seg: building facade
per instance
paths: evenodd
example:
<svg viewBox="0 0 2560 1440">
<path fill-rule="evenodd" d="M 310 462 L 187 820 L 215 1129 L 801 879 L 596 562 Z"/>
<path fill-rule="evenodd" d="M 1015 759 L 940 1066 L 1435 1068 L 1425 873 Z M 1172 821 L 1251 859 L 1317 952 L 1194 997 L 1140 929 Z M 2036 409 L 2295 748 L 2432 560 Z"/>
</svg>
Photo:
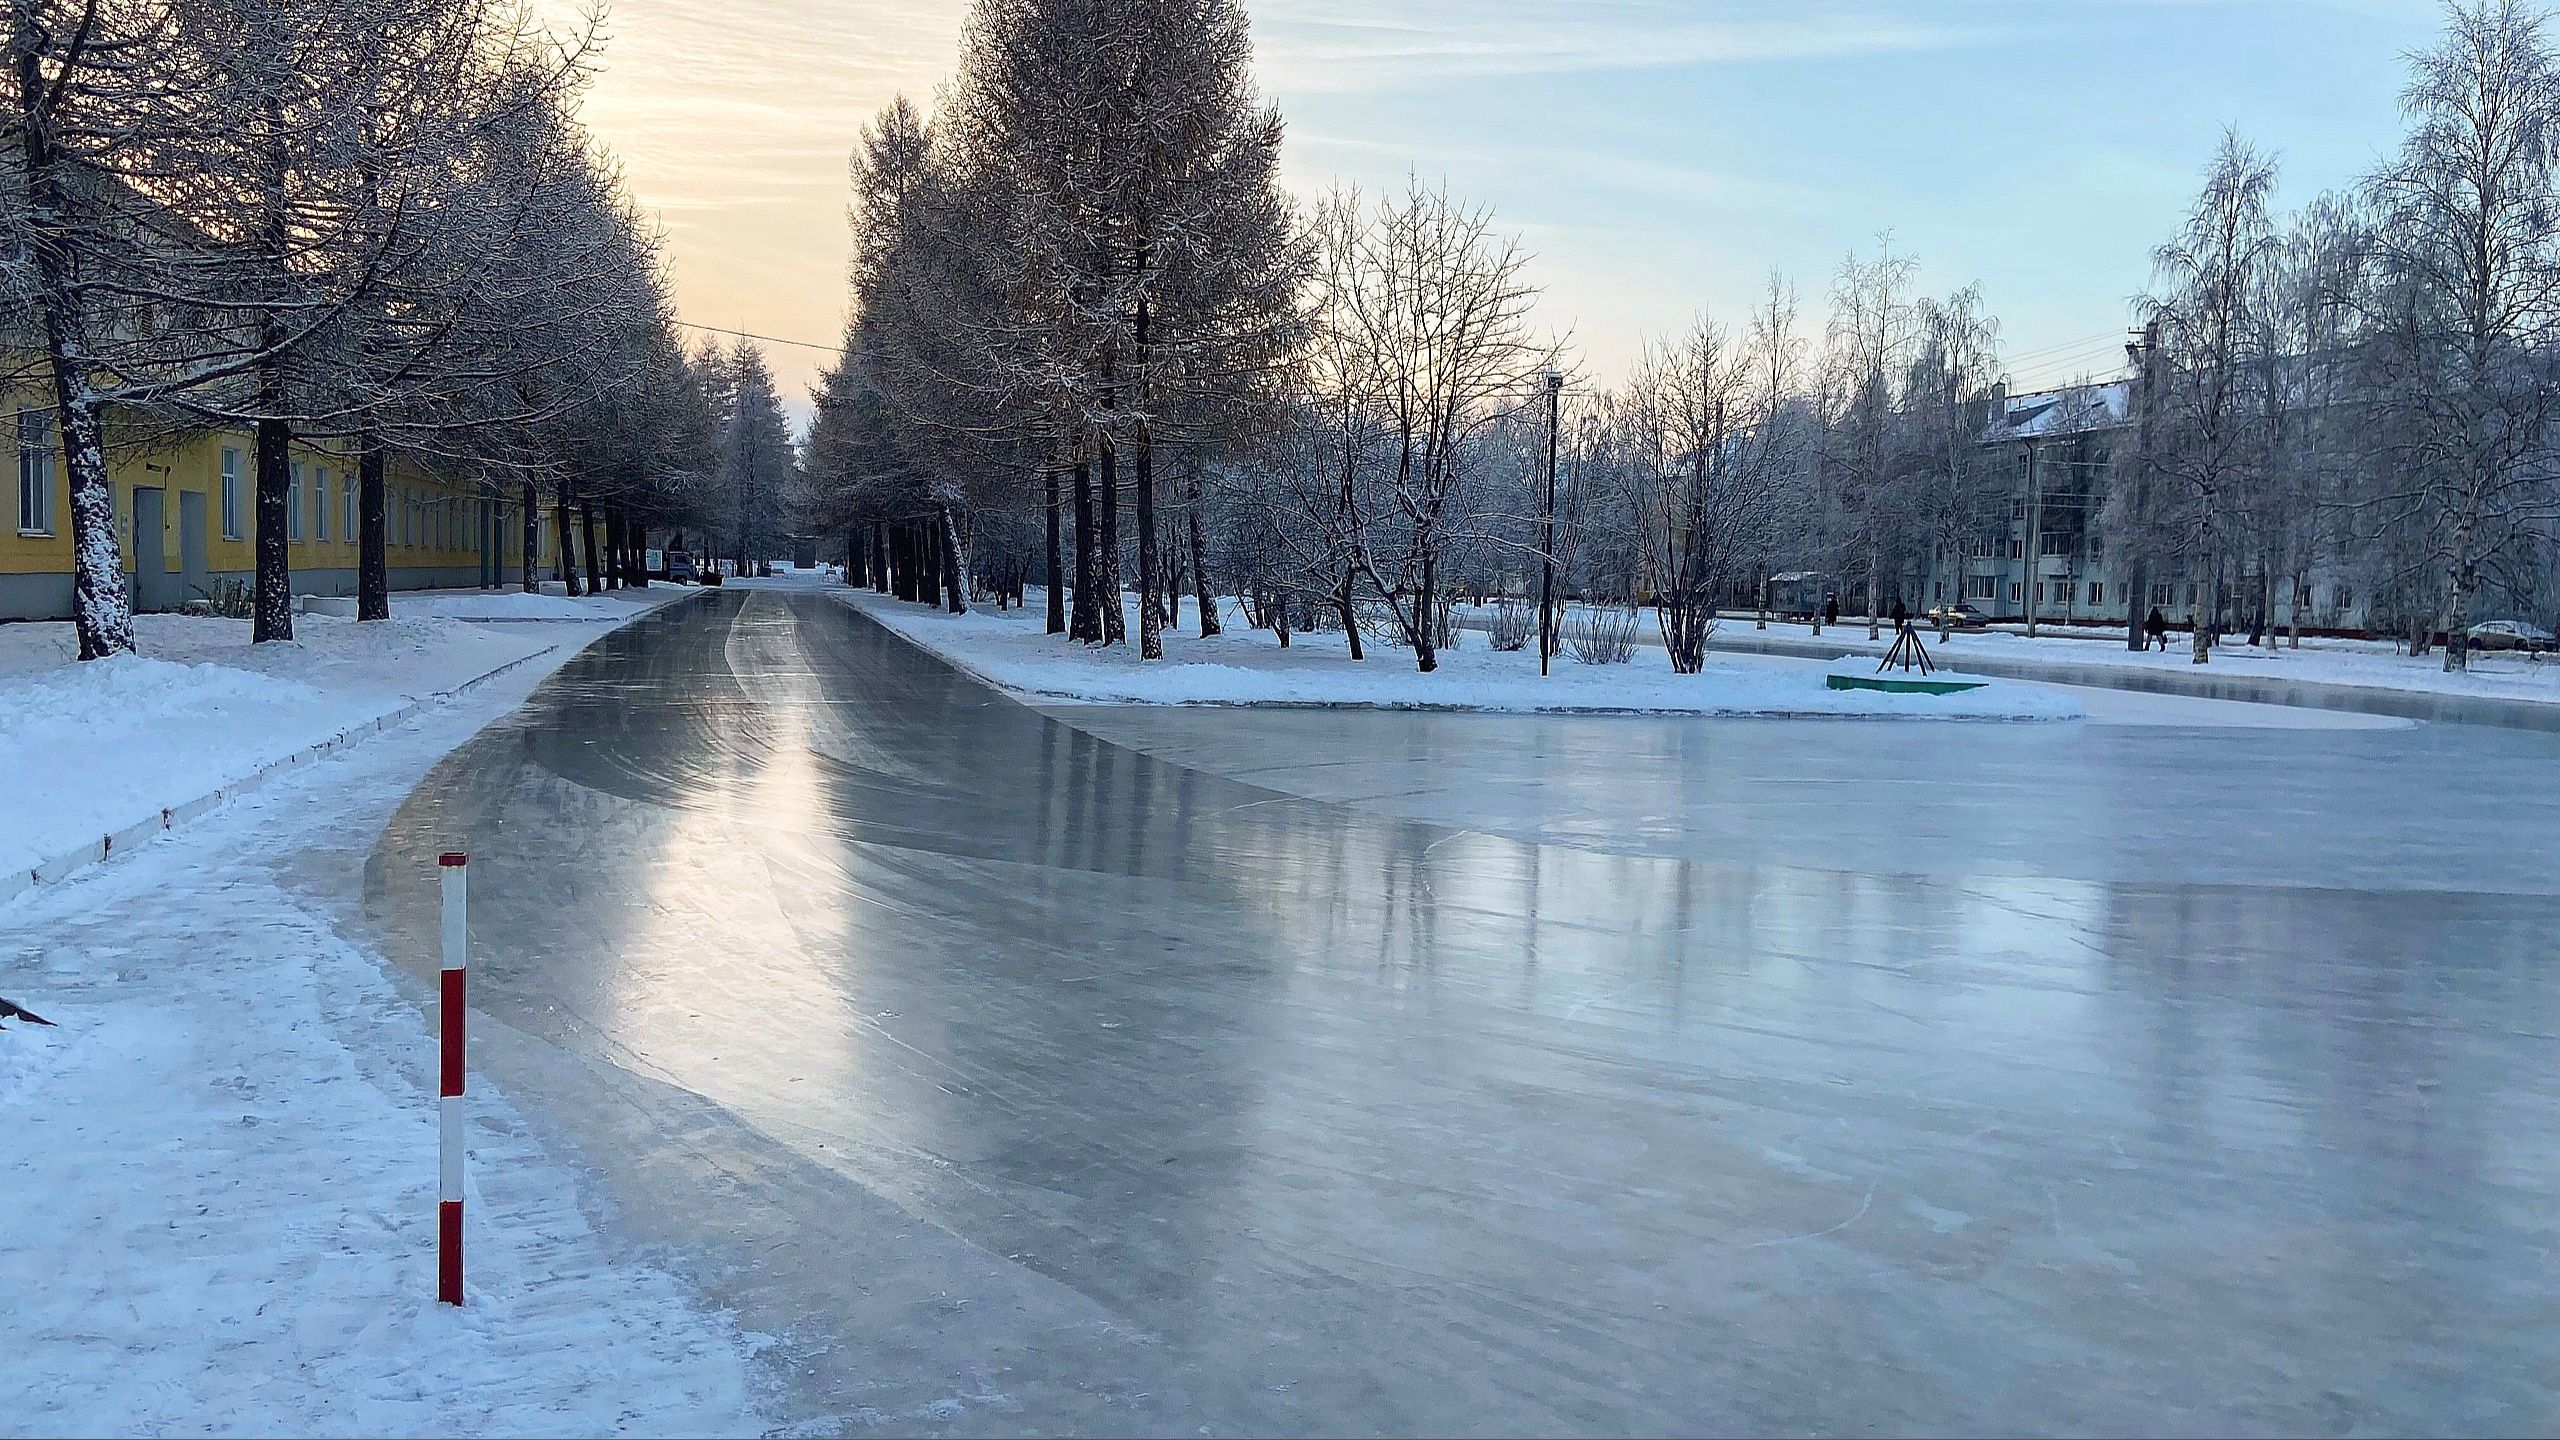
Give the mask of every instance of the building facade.
<svg viewBox="0 0 2560 1440">
<path fill-rule="evenodd" d="M 2156 607 L 2172 625 L 2190 622 L 2198 601 L 2197 587 L 2180 560 L 2157 559 L 2140 595 L 2131 593 L 2131 565 L 2121 546 L 2110 544 L 2105 517 L 2120 458 L 2130 464 L 2136 452 L 2133 382 L 2124 380 L 1996 398 L 1991 422 L 1979 443 L 1993 498 L 2008 514 L 1964 546 L 1966 553 L 1935 558 L 1928 583 L 1932 604 L 1960 598 L 1996 621 L 2119 625 Z M 2271 588 L 2252 557 L 2243 559 L 2227 599 L 2226 618 L 2264 614 L 2271 625 L 2355 631 L 2366 626 L 2370 588 L 2345 560 L 2329 555 Z"/>
<path fill-rule="evenodd" d="M 110 488 L 118 547 L 136 611 L 175 611 L 192 600 L 211 600 L 226 583 L 249 584 L 254 576 L 254 469 L 252 437 L 245 431 L 204 431 L 155 449 L 117 451 L 109 457 Z M 385 500 L 389 583 L 393 590 L 511 584 L 521 582 L 521 508 L 474 485 L 453 483 L 395 455 L 386 465 Z M 9 526 L 0 529 L 0 620 L 69 618 L 72 608 L 73 566 L 67 469 L 61 462 L 52 409 L 23 392 L 6 417 L 16 465 Z M 354 595 L 358 581 L 358 479 L 356 461 L 343 448 L 317 443 L 294 446 L 286 525 L 294 594 Z M 557 575 L 557 527 L 542 526 L 536 574 Z"/>
</svg>

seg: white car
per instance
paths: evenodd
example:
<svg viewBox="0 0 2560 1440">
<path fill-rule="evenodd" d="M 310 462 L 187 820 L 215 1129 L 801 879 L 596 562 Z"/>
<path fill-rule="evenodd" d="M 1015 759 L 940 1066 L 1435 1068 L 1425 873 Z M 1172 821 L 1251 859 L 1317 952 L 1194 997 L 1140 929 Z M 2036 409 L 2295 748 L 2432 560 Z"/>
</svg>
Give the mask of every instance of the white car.
<svg viewBox="0 0 2560 1440">
<path fill-rule="evenodd" d="M 2492 620 L 2474 624 L 2467 632 L 2470 645 L 2483 650 L 2521 650 L 2529 652 L 2547 651 L 2554 647 L 2555 638 L 2552 632 L 2526 622 L 2514 620 Z"/>
</svg>

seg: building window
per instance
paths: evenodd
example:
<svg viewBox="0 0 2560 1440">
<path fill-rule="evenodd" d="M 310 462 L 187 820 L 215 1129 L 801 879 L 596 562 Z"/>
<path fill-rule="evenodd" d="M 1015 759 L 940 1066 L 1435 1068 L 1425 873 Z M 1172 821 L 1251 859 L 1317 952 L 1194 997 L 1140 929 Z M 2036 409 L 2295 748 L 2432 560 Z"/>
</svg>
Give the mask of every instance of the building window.
<svg viewBox="0 0 2560 1440">
<path fill-rule="evenodd" d="M 222 539 L 230 540 L 244 539 L 242 483 L 243 454 L 238 448 L 225 446 L 220 451 L 220 483 L 219 506 Z"/>
<path fill-rule="evenodd" d="M 360 514 L 359 482 L 355 474 L 346 474 L 341 477 L 340 498 L 340 516 L 346 539 L 352 541 L 359 538 Z"/>
<path fill-rule="evenodd" d="M 404 548 L 412 545 L 414 537 L 414 498 L 405 486 L 399 492 L 399 504 L 400 526 L 399 542 Z"/>
<path fill-rule="evenodd" d="M 2104 588 L 2102 582 L 2092 582 L 2088 583 L 2087 604 L 2093 607 L 2103 604 Z"/>
<path fill-rule="evenodd" d="M 2185 604 L 2191 608 L 2198 603 L 2198 586 L 2191 582 L 2186 588 Z"/>
<path fill-rule="evenodd" d="M 2038 605 L 2042 605 L 2046 599 L 2046 585 L 2042 582 L 2037 582 L 2034 587 L 2035 600 Z"/>
<path fill-rule="evenodd" d="M 289 481 L 286 501 L 287 533 L 289 540 L 298 541 L 304 539 L 303 506 L 305 493 L 304 468 L 301 462 L 291 462 L 289 469 Z"/>
<path fill-rule="evenodd" d="M 21 534 L 46 535 L 53 533 L 53 495 L 55 471 L 52 438 L 53 416 L 44 410 L 22 409 L 17 412 L 19 447 L 19 494 L 18 529 Z"/>
<path fill-rule="evenodd" d="M 314 540 L 325 542 L 330 539 L 329 506 L 332 490 L 332 477 L 329 468 L 322 467 L 317 470 L 317 482 L 311 494 L 313 533 Z"/>
<path fill-rule="evenodd" d="M 2013 603 L 2019 602 L 2021 595 L 2021 582 L 2011 581 L 2008 588 L 2008 598 Z"/>
<path fill-rule="evenodd" d="M 2041 536 L 2041 554 L 2045 556 L 2068 556 L 2072 551 L 2071 536 L 2066 532 L 2047 532 Z"/>
</svg>

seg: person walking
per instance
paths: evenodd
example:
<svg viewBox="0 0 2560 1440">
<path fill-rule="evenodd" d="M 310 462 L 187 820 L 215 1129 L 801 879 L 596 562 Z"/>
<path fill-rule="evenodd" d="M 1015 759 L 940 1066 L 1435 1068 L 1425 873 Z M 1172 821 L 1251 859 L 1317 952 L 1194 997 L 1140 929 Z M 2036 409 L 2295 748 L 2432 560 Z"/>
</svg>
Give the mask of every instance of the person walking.
<svg viewBox="0 0 2560 1440">
<path fill-rule="evenodd" d="M 2168 625 L 2160 611 L 2155 605 L 2150 611 L 2144 623 L 2144 632 L 2151 642 L 2165 654 Z"/>
<path fill-rule="evenodd" d="M 1899 631 L 1907 628 L 1909 616 L 1905 603 L 1898 597 L 1893 604 L 1890 617 L 1896 630 Z"/>
<path fill-rule="evenodd" d="M 1824 605 L 1824 624 L 1833 626 L 1837 626 L 1839 615 L 1839 607 L 1836 594 L 1826 594 Z"/>
</svg>

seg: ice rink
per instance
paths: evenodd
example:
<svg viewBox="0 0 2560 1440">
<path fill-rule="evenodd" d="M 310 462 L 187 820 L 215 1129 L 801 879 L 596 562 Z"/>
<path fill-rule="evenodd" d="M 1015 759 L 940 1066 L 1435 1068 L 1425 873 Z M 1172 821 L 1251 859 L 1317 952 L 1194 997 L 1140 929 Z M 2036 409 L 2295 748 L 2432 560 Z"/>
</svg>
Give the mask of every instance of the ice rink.
<svg viewBox="0 0 2560 1440">
<path fill-rule="evenodd" d="M 2030 725 L 1023 708 L 808 589 L 734 588 L 611 634 L 429 776 L 384 835 L 367 873 L 369 922 L 401 964 L 432 969 L 434 851 L 471 849 L 479 1057 L 550 1141 L 584 1158 L 619 1226 L 774 1341 L 802 1422 L 949 1432 L 2546 1432 L 2560 1425 L 2560 736 L 2092 692 L 2089 721 Z"/>
</svg>

